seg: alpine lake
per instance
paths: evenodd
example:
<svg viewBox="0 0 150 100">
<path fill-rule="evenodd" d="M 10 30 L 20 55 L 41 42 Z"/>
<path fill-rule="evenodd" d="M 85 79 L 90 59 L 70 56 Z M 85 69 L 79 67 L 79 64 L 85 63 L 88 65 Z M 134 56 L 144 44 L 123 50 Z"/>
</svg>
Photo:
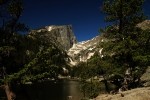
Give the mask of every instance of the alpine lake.
<svg viewBox="0 0 150 100">
<path fill-rule="evenodd" d="M 16 99 L 14 100 L 81 100 L 83 97 L 83 93 L 81 93 L 80 89 L 80 85 L 79 81 L 75 80 L 65 79 L 61 79 L 57 80 L 49 80 L 41 82 L 40 82 L 33 84 L 17 85 L 14 90 L 15 90 L 16 95 Z M 5 97 L 5 92 L 1 90 L 0 93 L 0 100 L 7 100 L 6 95 Z"/>
</svg>

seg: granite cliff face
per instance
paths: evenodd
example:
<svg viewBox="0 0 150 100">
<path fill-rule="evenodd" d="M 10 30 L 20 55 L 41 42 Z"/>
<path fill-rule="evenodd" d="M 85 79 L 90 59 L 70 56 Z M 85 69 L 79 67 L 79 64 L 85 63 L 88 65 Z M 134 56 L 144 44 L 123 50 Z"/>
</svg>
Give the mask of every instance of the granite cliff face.
<svg viewBox="0 0 150 100">
<path fill-rule="evenodd" d="M 77 43 L 76 36 L 75 38 L 73 31 L 72 32 L 72 27 L 71 25 L 67 25 L 57 26 L 53 25 L 51 26 L 45 26 L 44 28 L 36 29 L 38 30 L 33 30 L 29 33 L 29 37 L 30 36 L 34 37 L 35 35 L 39 34 L 39 36 L 43 36 L 51 42 L 56 45 L 60 48 L 66 51 L 66 50 L 70 49 L 73 45 L 73 44 Z"/>
</svg>

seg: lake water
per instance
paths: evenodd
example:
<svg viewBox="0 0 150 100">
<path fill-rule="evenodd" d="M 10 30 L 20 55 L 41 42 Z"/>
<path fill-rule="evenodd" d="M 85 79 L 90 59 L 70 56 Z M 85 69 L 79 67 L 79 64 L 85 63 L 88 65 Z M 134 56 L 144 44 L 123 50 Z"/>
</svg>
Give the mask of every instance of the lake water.
<svg viewBox="0 0 150 100">
<path fill-rule="evenodd" d="M 79 83 L 78 81 L 63 79 L 62 80 L 54 81 L 47 81 L 40 83 L 29 85 L 19 86 L 21 87 L 16 88 L 17 99 L 16 100 L 81 100 L 83 97 L 82 93 L 80 91 L 79 87 Z M 72 98 L 70 99 L 69 99 L 69 95 Z"/>
</svg>

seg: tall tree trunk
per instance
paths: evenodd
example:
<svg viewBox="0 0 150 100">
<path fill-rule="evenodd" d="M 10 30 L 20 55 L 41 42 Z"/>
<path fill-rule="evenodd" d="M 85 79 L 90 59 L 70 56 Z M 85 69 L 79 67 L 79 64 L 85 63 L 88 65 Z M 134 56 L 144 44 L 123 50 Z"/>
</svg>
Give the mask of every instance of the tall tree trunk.
<svg viewBox="0 0 150 100">
<path fill-rule="evenodd" d="M 123 4 L 122 0 L 120 2 L 120 4 L 119 17 L 119 34 L 122 34 L 123 28 L 123 14 L 122 11 L 123 13 L 122 8 L 123 8 L 122 5 L 123 7 L 122 2 Z"/>
<path fill-rule="evenodd" d="M 7 83 L 6 85 L 5 83 L 4 88 L 7 98 L 7 100 L 15 100 L 16 96 L 14 92 L 12 91 L 11 90 L 9 85 Z"/>
<path fill-rule="evenodd" d="M 105 77 L 105 76 L 102 77 L 104 78 L 103 83 L 104 83 L 106 92 L 110 93 L 108 92 L 110 92 L 107 80 Z"/>
</svg>

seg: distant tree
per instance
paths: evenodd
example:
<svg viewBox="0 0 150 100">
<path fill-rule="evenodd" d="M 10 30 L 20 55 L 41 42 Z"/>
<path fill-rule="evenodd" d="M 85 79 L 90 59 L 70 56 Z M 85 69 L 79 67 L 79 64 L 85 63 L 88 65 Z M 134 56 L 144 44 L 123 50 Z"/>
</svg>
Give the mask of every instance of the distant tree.
<svg viewBox="0 0 150 100">
<path fill-rule="evenodd" d="M 137 24 L 145 20 L 146 17 L 143 14 L 142 9 L 142 5 L 144 1 L 145 0 L 105 0 L 103 3 L 102 11 L 106 14 L 105 20 L 112 23 L 112 25 L 107 27 L 103 32 L 103 36 L 107 38 L 108 40 L 107 42 L 103 43 L 103 48 L 104 60 L 106 56 L 107 57 L 110 57 L 108 58 L 112 60 L 108 60 L 106 59 L 112 66 L 117 68 L 116 70 L 119 68 L 124 69 L 123 73 L 127 75 L 127 71 L 129 72 L 129 76 L 131 81 L 127 83 L 128 87 L 129 88 L 133 86 L 134 85 L 130 86 L 136 81 L 134 80 L 138 80 L 140 76 L 143 72 L 145 68 L 149 65 L 149 51 L 146 50 L 146 44 L 149 48 L 149 31 L 144 31 L 137 27 Z M 124 79 L 126 80 L 126 75 Z M 138 75 L 136 74 L 139 73 Z"/>
</svg>

